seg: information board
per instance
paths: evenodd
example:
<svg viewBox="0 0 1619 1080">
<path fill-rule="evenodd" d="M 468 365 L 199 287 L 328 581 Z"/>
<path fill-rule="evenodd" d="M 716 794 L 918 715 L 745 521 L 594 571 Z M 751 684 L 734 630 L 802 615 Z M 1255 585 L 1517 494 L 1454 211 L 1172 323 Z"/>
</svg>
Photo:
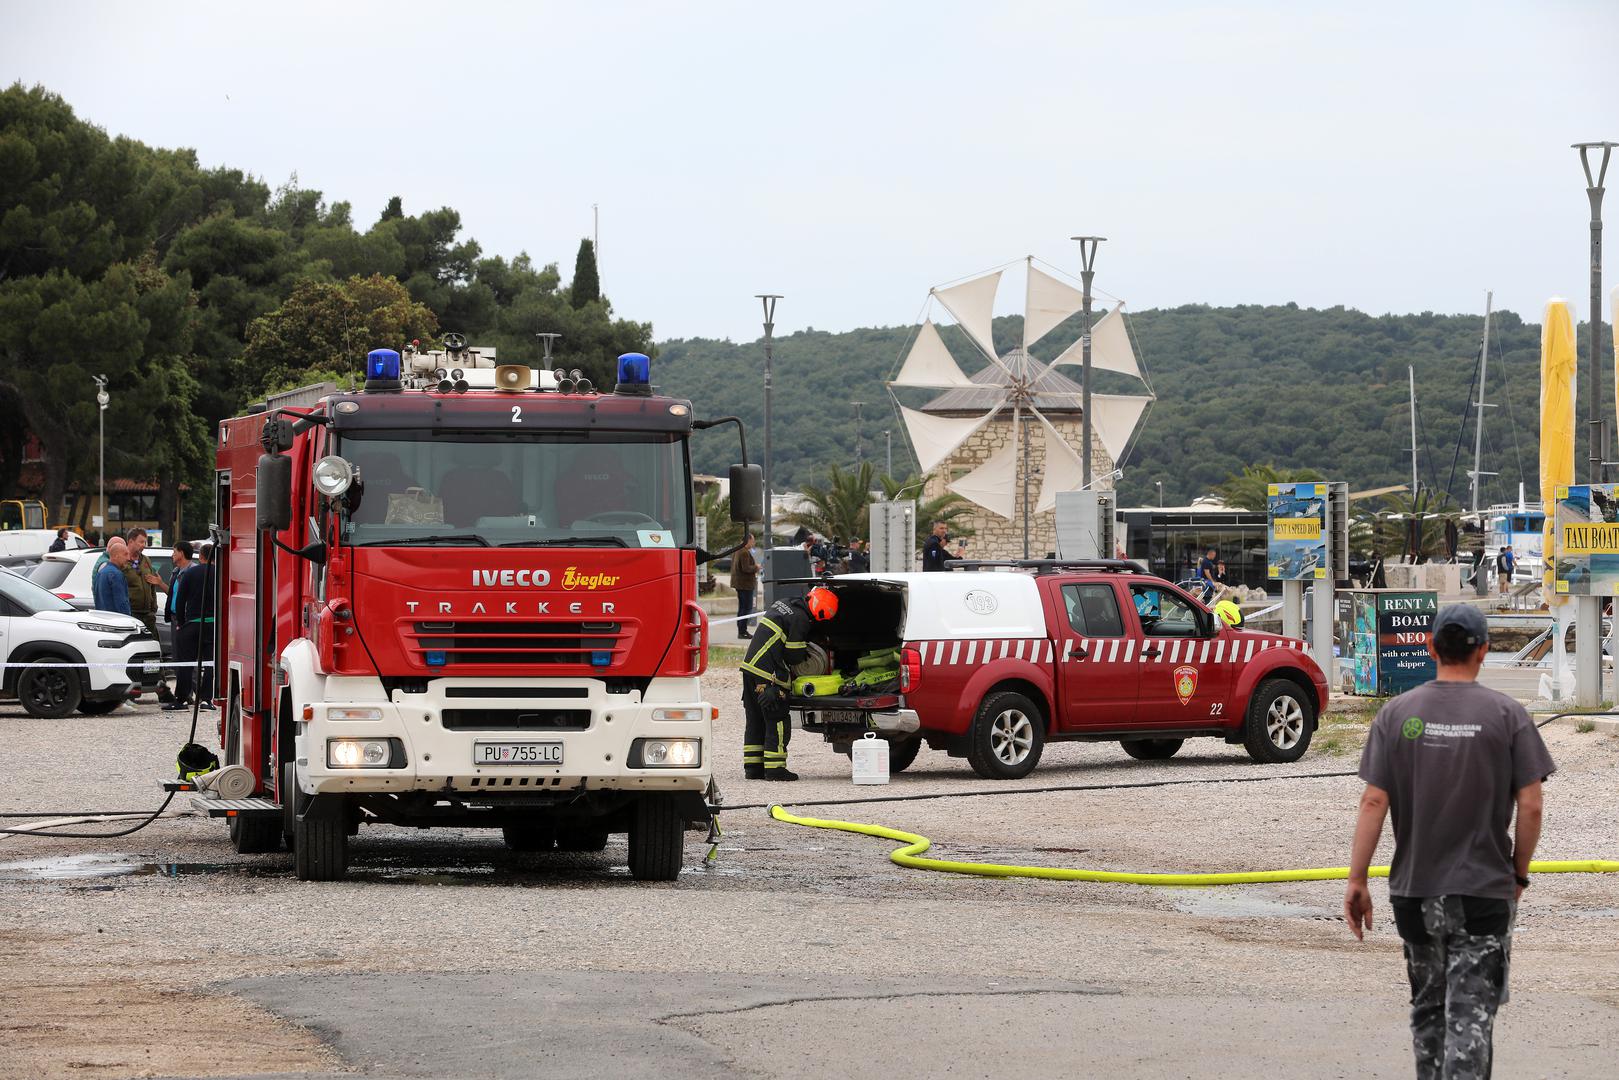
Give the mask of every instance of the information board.
<svg viewBox="0 0 1619 1080">
<path fill-rule="evenodd" d="M 1554 554 L 1554 574 L 1555 590 L 1558 594 L 1611 596 L 1619 593 L 1619 494 L 1619 484 L 1588 485 L 1556 487 Z"/>
<path fill-rule="evenodd" d="M 1329 577 L 1329 568 L 1326 563 L 1326 532 L 1328 485 L 1324 483 L 1269 484 L 1267 501 L 1268 521 L 1267 563 L 1269 580 L 1310 580 Z"/>
<path fill-rule="evenodd" d="M 1380 592 L 1376 593 L 1378 686 L 1376 692 L 1382 696 L 1398 695 L 1432 680 L 1436 674 L 1435 663 L 1428 649 L 1434 615 L 1437 610 L 1437 593 L 1432 591 L 1400 592 Z"/>
</svg>

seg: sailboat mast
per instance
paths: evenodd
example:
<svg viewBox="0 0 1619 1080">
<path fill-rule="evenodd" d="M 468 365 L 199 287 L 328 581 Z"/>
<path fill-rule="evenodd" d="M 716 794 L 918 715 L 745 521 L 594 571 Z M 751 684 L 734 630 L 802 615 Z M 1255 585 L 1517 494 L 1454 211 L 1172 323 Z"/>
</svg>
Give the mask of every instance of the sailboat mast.
<svg viewBox="0 0 1619 1080">
<path fill-rule="evenodd" d="M 1416 501 L 1418 490 L 1418 463 L 1416 413 L 1414 387 L 1414 366 L 1408 365 L 1410 404 L 1411 449 L 1412 461 L 1412 478 L 1411 489 L 1413 514 L 1416 512 Z"/>
<path fill-rule="evenodd" d="M 1493 291 L 1487 291 L 1483 339 L 1480 356 L 1479 385 L 1478 399 L 1475 403 L 1476 410 L 1475 457 L 1472 475 L 1471 508 L 1475 516 L 1479 510 L 1481 483 L 1483 474 L 1481 457 L 1482 449 L 1482 427 L 1487 368 L 1487 358 L 1490 320 L 1493 300 Z"/>
</svg>

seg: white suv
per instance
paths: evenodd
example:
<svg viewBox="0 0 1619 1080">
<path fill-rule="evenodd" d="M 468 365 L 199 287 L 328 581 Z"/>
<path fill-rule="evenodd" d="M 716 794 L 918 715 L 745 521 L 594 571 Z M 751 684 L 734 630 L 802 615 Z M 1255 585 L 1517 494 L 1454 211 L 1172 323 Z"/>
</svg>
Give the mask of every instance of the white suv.
<svg viewBox="0 0 1619 1080">
<path fill-rule="evenodd" d="M 127 615 L 98 611 L 83 611 L 11 571 L 0 570 L 0 691 L 16 696 L 29 715 L 44 718 L 63 718 L 76 710 L 92 715 L 109 713 L 127 699 L 138 696 L 143 688 L 155 687 L 161 671 L 157 642 L 138 621 Z"/>
</svg>

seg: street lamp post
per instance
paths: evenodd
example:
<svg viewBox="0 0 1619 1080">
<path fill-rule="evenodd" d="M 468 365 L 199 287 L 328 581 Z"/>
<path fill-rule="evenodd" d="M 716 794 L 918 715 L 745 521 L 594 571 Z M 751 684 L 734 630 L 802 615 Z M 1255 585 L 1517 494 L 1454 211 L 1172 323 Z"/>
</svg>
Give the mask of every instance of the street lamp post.
<svg viewBox="0 0 1619 1080">
<path fill-rule="evenodd" d="M 1158 498 L 1158 504 L 1161 509 L 1164 505 L 1163 482 L 1159 480 L 1155 482 L 1157 488 Z"/>
<path fill-rule="evenodd" d="M 855 463 L 857 471 L 863 460 L 862 430 L 862 408 L 865 402 L 861 401 L 850 401 L 854 409 L 855 423 Z"/>
<path fill-rule="evenodd" d="M 1092 283 L 1094 275 L 1094 266 L 1098 245 L 1106 238 L 1095 236 L 1075 236 L 1070 238 L 1081 246 L 1082 312 L 1082 427 L 1083 431 L 1082 486 L 1088 490 L 1092 480 L 1091 356 Z"/>
<path fill-rule="evenodd" d="M 1573 144 L 1580 154 L 1581 163 L 1587 182 L 1587 192 L 1590 205 L 1590 277 L 1589 340 L 1590 428 L 1590 483 L 1600 483 L 1604 478 L 1604 464 L 1607 460 L 1607 441 L 1601 393 L 1601 319 L 1602 309 L 1601 286 L 1601 249 L 1602 233 L 1601 206 L 1604 193 L 1605 176 L 1613 148 L 1619 144 L 1605 141 Z M 1602 153 L 1594 176 L 1590 153 L 1597 150 Z"/>
<path fill-rule="evenodd" d="M 765 348 L 764 397 L 764 447 L 763 472 L 765 507 L 765 539 L 767 546 L 774 546 L 772 468 L 772 377 L 774 313 L 777 300 L 783 297 L 779 294 L 755 294 L 762 301 L 764 316 Z"/>
<path fill-rule="evenodd" d="M 893 474 L 892 467 L 892 452 L 891 431 L 886 429 L 883 433 L 885 438 L 885 475 L 891 478 Z"/>
<path fill-rule="evenodd" d="M 105 412 L 110 402 L 110 397 L 106 389 L 107 379 L 105 375 L 92 376 L 97 386 L 96 400 L 98 405 L 99 454 L 98 471 L 98 498 L 100 503 L 103 538 L 107 527 L 107 508 L 104 479 L 105 447 L 104 420 Z"/>
</svg>

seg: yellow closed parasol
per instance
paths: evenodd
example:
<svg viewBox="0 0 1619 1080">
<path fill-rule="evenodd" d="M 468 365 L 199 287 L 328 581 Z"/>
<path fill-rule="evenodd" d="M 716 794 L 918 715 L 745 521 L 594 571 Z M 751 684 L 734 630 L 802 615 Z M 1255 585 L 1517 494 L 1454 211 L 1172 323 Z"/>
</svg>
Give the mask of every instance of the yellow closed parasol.
<svg viewBox="0 0 1619 1080">
<path fill-rule="evenodd" d="M 1574 328 L 1567 302 L 1559 298 L 1548 302 L 1543 323 L 1541 373 L 1540 481 L 1542 505 L 1546 510 L 1543 543 L 1543 596 L 1548 606 L 1560 605 L 1568 599 L 1555 591 L 1555 515 L 1557 488 L 1572 485 L 1574 478 L 1575 381 L 1577 364 Z"/>
</svg>

